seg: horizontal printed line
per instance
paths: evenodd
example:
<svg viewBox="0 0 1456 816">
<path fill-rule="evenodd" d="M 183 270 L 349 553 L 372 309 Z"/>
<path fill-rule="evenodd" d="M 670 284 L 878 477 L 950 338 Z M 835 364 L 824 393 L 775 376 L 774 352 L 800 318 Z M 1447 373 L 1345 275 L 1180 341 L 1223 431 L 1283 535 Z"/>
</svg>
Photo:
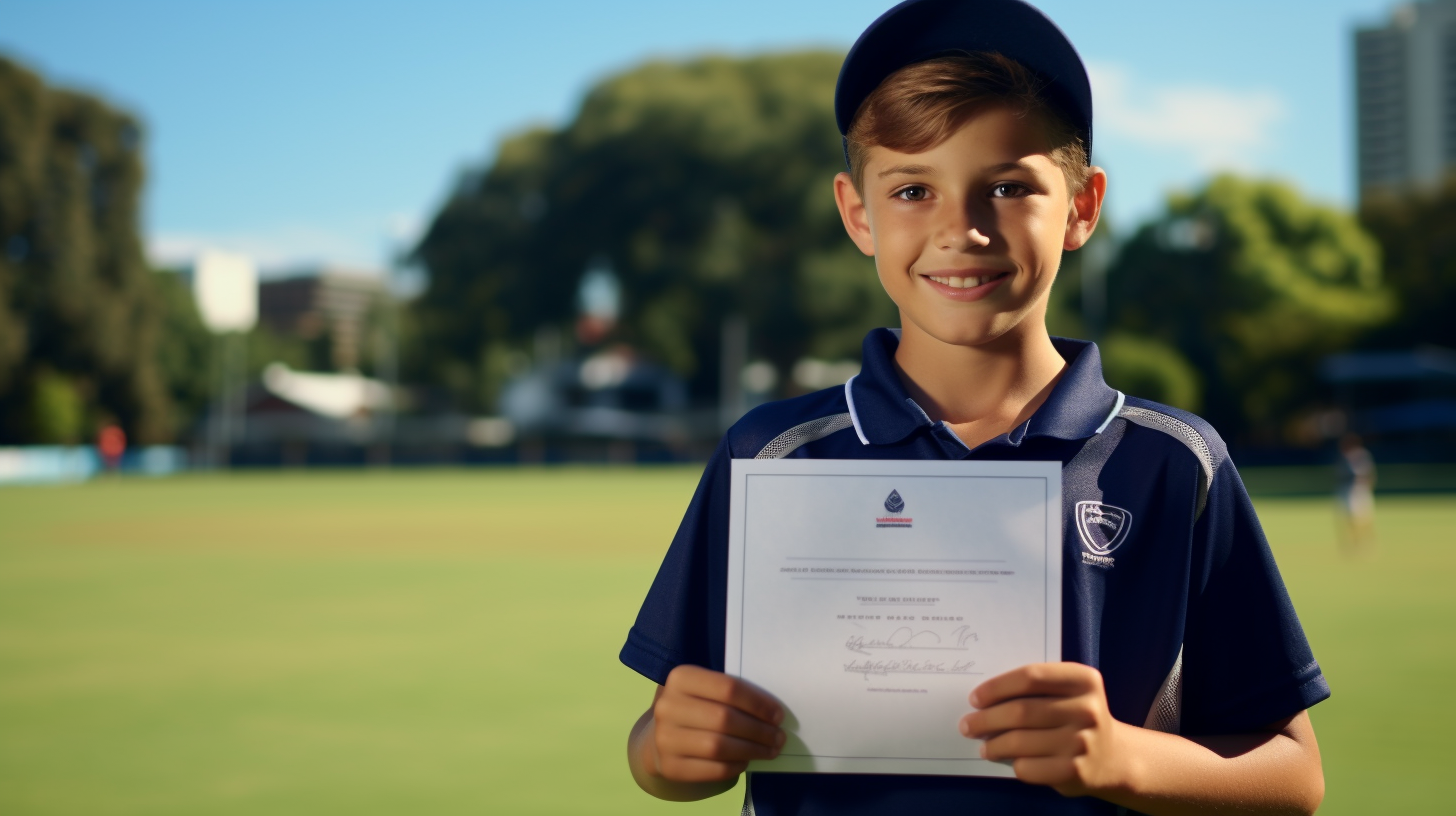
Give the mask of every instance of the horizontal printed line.
<svg viewBox="0 0 1456 816">
<path fill-rule="evenodd" d="M 871 576 L 838 578 L 832 577 L 801 577 L 793 576 L 791 580 L 801 581 L 805 580 L 818 581 L 866 581 L 889 582 L 947 582 L 970 583 L 996 583 L 999 581 L 992 579 L 967 579 L 909 578 L 880 578 Z"/>
<path fill-rule="evenodd" d="M 954 676 L 981 675 L 984 672 L 940 671 L 918 671 L 896 670 L 877 671 L 871 670 L 857 670 L 845 669 L 844 673 L 856 674 L 868 676 L 872 675 L 882 677 L 894 674 L 920 674 Z"/>
<path fill-rule="evenodd" d="M 789 556 L 785 560 L 839 561 L 865 561 L 888 562 L 903 562 L 910 563 L 914 562 L 937 563 L 1007 563 L 1001 559 L 946 559 L 918 558 L 842 557 L 799 557 Z"/>
<path fill-rule="evenodd" d="M 909 761 L 944 761 L 967 762 L 979 762 L 991 764 L 1003 764 L 980 758 L 970 757 L 897 757 L 850 755 L 803 754 L 780 753 L 779 756 L 788 756 L 808 758 L 863 759 L 876 760 Z"/>
<path fill-rule="evenodd" d="M 893 646 L 871 645 L 859 647 L 865 651 L 882 649 L 895 650 L 915 649 L 918 650 L 942 650 L 969 651 L 969 647 L 939 647 L 917 646 Z"/>
</svg>

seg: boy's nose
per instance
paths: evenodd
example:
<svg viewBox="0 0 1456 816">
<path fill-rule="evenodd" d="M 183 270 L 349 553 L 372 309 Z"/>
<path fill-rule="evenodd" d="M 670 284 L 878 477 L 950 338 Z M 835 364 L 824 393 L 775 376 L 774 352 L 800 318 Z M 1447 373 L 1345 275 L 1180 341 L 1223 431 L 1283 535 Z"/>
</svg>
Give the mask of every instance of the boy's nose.
<svg viewBox="0 0 1456 816">
<path fill-rule="evenodd" d="M 991 242 L 990 237 L 983 233 L 975 226 L 960 226 L 947 229 L 943 232 L 939 244 L 943 250 L 964 250 L 988 247 Z"/>
</svg>

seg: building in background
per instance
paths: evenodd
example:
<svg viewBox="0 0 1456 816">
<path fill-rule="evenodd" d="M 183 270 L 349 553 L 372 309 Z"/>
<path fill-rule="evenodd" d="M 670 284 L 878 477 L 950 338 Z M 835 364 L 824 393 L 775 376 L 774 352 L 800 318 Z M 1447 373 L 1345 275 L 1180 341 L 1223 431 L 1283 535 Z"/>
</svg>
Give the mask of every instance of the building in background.
<svg viewBox="0 0 1456 816">
<path fill-rule="evenodd" d="M 371 313 L 383 303 L 387 292 L 385 278 L 380 274 L 335 268 L 323 268 L 316 270 L 304 270 L 286 278 L 266 281 L 259 285 L 258 319 L 275 333 L 308 341 L 327 340 L 332 370 L 343 372 L 357 371 L 364 356 L 364 346 L 368 341 L 366 329 Z"/>
<path fill-rule="evenodd" d="M 1407 351 L 1370 351 L 1336 354 L 1325 359 L 1321 373 L 1324 380 L 1333 386 L 1337 413 L 1328 417 L 1334 421 L 1324 434 L 1333 439 L 1344 432 L 1355 432 L 1365 439 L 1381 458 L 1405 461 L 1451 461 L 1456 455 L 1456 351 L 1430 346 Z"/>
<path fill-rule="evenodd" d="M 1355 67 L 1358 175 L 1361 199 L 1376 191 L 1438 185 L 1456 166 L 1456 0 L 1434 0 L 1397 7 L 1384 27 L 1359 28 L 1355 33 Z"/>
</svg>

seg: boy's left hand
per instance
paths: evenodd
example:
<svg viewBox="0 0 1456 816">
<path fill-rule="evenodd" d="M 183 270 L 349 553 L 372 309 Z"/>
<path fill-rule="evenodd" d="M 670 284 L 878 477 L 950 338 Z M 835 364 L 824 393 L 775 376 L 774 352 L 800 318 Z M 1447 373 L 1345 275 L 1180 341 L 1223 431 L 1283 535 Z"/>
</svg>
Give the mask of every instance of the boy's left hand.
<svg viewBox="0 0 1456 816">
<path fill-rule="evenodd" d="M 985 740 L 981 754 L 987 759 L 1013 762 L 1017 778 L 1025 782 L 1050 786 L 1066 796 L 1095 795 L 1129 787 L 1130 768 L 1126 767 L 1130 752 L 1118 749 L 1129 726 L 1114 719 L 1109 711 L 1102 676 L 1098 670 L 1075 662 L 1031 664 L 987 680 L 970 693 L 970 704 L 978 710 L 961 718 L 960 731 L 968 737 Z"/>
</svg>

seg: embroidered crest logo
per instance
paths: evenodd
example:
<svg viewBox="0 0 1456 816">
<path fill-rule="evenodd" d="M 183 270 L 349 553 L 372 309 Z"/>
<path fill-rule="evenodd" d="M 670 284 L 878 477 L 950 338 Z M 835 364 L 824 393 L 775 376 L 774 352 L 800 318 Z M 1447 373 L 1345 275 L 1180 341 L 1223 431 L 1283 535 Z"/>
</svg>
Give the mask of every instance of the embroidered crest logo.
<svg viewBox="0 0 1456 816">
<path fill-rule="evenodd" d="M 887 511 L 892 514 L 898 514 L 902 512 L 905 506 L 904 501 L 896 489 L 892 491 L 884 502 L 884 506 Z"/>
<path fill-rule="evenodd" d="M 1106 567 L 1112 567 L 1115 560 L 1109 557 L 1127 538 L 1132 522 L 1132 514 L 1126 509 L 1098 502 L 1084 501 L 1077 503 L 1075 514 L 1076 526 L 1080 537 L 1089 553 L 1083 553 L 1083 562 Z"/>
</svg>

